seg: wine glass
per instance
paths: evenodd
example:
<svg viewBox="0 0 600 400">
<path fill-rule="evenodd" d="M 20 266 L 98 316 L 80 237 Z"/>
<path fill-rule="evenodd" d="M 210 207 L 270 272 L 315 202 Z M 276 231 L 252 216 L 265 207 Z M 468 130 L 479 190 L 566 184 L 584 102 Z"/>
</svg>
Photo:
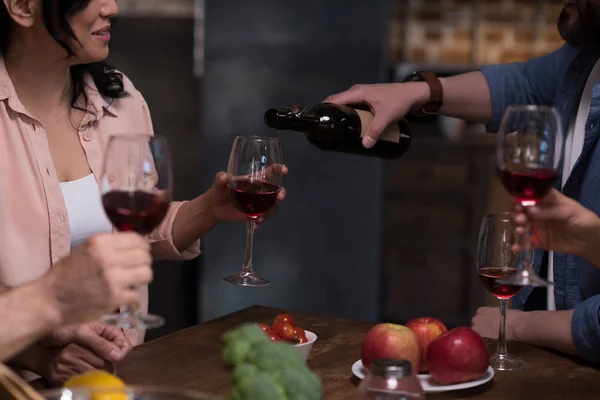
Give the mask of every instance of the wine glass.
<svg viewBox="0 0 600 400">
<path fill-rule="evenodd" d="M 228 164 L 228 173 L 230 180 L 227 188 L 232 202 L 238 210 L 247 215 L 246 232 L 246 247 L 241 272 L 235 275 L 224 277 L 225 281 L 238 286 L 253 287 L 262 287 L 272 284 L 269 280 L 254 275 L 252 260 L 253 242 L 256 220 L 274 205 L 282 184 L 282 154 L 279 140 L 275 138 L 254 136 L 246 137 L 237 136 L 234 141 Z"/>
<path fill-rule="evenodd" d="M 553 107 L 532 105 L 509 106 L 503 118 L 498 136 L 497 157 L 497 167 L 500 178 L 505 188 L 519 203 L 525 207 L 531 206 L 548 194 L 555 185 L 558 177 L 557 169 L 560 163 L 563 141 L 563 135 L 561 122 L 559 114 Z M 522 238 L 523 244 L 522 262 L 524 266 L 519 273 L 507 278 L 503 283 L 518 284 L 524 286 L 551 286 L 552 282 L 540 277 L 533 268 L 533 251 L 531 243 L 531 230 L 529 226 Z"/>
<path fill-rule="evenodd" d="M 101 181 L 102 202 L 107 216 L 118 231 L 133 231 L 146 236 L 160 225 L 167 213 L 172 197 L 172 171 L 167 141 L 164 137 L 139 134 L 125 134 L 111 136 L 106 150 Z M 142 314 L 129 305 L 125 305 L 120 313 L 105 315 L 102 319 L 102 323 L 126 329 L 143 328 L 155 328 L 164 325 L 164 319 L 158 315 Z"/>
<path fill-rule="evenodd" d="M 478 239 L 477 260 L 476 264 L 481 282 L 487 290 L 499 299 L 501 316 L 498 343 L 495 355 L 491 358 L 491 364 L 494 369 L 502 371 L 510 371 L 524 368 L 524 361 L 508 356 L 506 342 L 506 314 L 508 300 L 522 290 L 524 286 L 509 284 L 503 284 L 502 279 L 517 276 L 524 266 L 519 260 L 519 255 L 511 250 L 515 242 L 516 236 L 509 212 L 499 214 L 487 214 L 482 220 Z"/>
</svg>

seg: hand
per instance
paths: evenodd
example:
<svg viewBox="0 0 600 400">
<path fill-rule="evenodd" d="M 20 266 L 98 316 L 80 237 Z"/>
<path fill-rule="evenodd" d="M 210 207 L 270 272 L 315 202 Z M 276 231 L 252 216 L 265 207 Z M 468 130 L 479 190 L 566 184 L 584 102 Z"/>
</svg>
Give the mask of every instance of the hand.
<svg viewBox="0 0 600 400">
<path fill-rule="evenodd" d="M 422 103 L 426 103 L 429 95 L 429 89 L 426 83 L 418 82 L 411 82 L 407 83 L 397 83 L 366 85 L 355 85 L 343 92 L 328 97 L 323 101 L 342 105 L 363 104 L 369 106 L 370 110 L 374 114 L 374 118 L 369 127 L 367 133 L 363 139 L 363 146 L 369 148 L 373 146 L 386 127 L 395 121 L 399 120 Z"/>
<path fill-rule="evenodd" d="M 248 220 L 248 216 L 237 209 L 230 199 L 227 187 L 232 178 L 224 172 L 220 172 L 216 175 L 214 184 L 208 192 L 210 199 L 211 207 L 216 218 L 220 221 L 230 221 L 239 222 Z M 272 165 L 268 171 L 265 170 L 266 174 L 271 173 L 278 173 L 284 176 L 288 174 L 288 168 L 284 165 Z M 257 219 L 257 225 L 278 212 L 278 206 L 274 205 L 263 215 Z M 279 192 L 277 198 L 277 202 L 283 202 L 287 194 L 286 189 L 282 187 Z"/>
<path fill-rule="evenodd" d="M 92 237 L 53 267 L 44 278 L 44 286 L 48 292 L 48 297 L 60 317 L 61 325 L 90 321 L 125 304 L 137 304 L 139 300 L 139 291 L 135 287 L 149 283 L 152 279 L 150 247 L 146 239 L 134 233 L 117 233 L 115 234 L 103 234 Z"/>
<path fill-rule="evenodd" d="M 471 322 L 472 324 L 472 328 L 481 336 L 485 338 L 498 339 L 500 322 L 500 310 L 496 307 L 480 307 L 477 311 Z M 515 326 L 514 321 L 518 314 L 523 312 L 519 310 L 507 309 L 506 328 L 506 340 L 515 340 Z"/>
<path fill-rule="evenodd" d="M 47 382 L 53 385 L 62 385 L 71 376 L 97 369 L 106 369 L 112 372 L 113 367 L 112 363 L 120 361 L 132 350 L 132 345 L 122 331 L 118 328 L 95 323 L 91 324 L 72 326 L 59 329 L 39 343 L 46 349 L 47 353 L 41 375 Z"/>
<path fill-rule="evenodd" d="M 586 257 L 593 247 L 597 245 L 600 232 L 600 220 L 595 213 L 585 208 L 581 204 L 557 191 L 553 190 L 535 206 L 526 207 L 516 204 L 513 209 L 513 220 L 516 226 L 515 232 L 520 235 L 525 235 L 529 223 L 531 223 L 532 239 L 532 245 L 536 247 L 579 256 Z M 522 244 L 518 243 L 513 246 L 513 250 L 517 252 L 522 250 Z"/>
</svg>

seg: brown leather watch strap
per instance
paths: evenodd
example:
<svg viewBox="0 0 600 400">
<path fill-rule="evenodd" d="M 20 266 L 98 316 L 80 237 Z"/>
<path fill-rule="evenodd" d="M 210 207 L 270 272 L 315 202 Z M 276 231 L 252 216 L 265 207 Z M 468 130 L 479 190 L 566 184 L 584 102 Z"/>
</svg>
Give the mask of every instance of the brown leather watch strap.
<svg viewBox="0 0 600 400">
<path fill-rule="evenodd" d="M 430 99 L 423 107 L 421 111 L 414 112 L 415 115 L 419 116 L 434 115 L 438 113 L 443 104 L 443 87 L 441 82 L 435 74 L 431 72 L 422 71 L 420 72 L 416 72 L 408 76 L 405 80 L 405 82 L 410 81 L 417 81 L 426 82 L 430 89 Z"/>
</svg>

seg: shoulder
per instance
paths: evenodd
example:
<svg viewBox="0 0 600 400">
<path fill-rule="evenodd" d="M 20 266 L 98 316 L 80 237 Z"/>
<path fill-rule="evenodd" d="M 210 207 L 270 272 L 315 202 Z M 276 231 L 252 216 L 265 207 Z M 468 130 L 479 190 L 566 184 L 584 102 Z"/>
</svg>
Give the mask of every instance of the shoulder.
<svg viewBox="0 0 600 400">
<path fill-rule="evenodd" d="M 115 70 L 115 72 L 120 74 L 122 82 L 126 95 L 120 98 L 110 98 L 102 97 L 100 106 L 104 108 L 108 113 L 116 117 L 115 121 L 121 129 L 126 129 L 131 131 L 135 131 L 153 133 L 151 117 L 148 105 L 141 91 L 137 89 L 131 80 L 121 71 Z"/>
<path fill-rule="evenodd" d="M 139 111 L 148 112 L 148 105 L 142 93 L 136 87 L 128 76 L 121 71 L 115 69 L 115 72 L 121 75 L 124 90 L 128 94 L 124 97 L 111 100 L 112 105 L 117 111 L 125 113 Z"/>
</svg>

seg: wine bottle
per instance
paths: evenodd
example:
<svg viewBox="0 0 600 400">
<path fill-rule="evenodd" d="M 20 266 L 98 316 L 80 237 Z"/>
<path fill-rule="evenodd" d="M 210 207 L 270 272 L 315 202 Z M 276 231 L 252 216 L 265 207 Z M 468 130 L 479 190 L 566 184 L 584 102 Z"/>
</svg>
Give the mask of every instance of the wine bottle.
<svg viewBox="0 0 600 400">
<path fill-rule="evenodd" d="M 360 104 L 352 107 L 339 105 L 331 103 L 320 103 L 307 110 L 300 106 L 295 105 L 277 109 L 273 108 L 266 111 L 264 118 L 266 125 L 272 128 L 302 132 L 312 144 L 323 150 L 354 154 L 387 159 L 400 158 L 410 146 L 412 136 L 410 127 L 405 120 L 401 120 L 388 126 L 373 147 L 367 149 L 362 145 L 362 141 L 373 118 L 373 114 Z"/>
</svg>

